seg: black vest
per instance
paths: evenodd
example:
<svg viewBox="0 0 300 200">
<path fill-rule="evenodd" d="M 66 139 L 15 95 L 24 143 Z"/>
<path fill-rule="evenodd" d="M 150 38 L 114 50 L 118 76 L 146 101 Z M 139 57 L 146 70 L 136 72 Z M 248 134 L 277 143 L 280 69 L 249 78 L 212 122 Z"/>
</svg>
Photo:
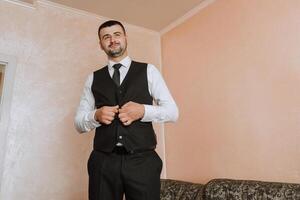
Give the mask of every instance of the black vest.
<svg viewBox="0 0 300 200">
<path fill-rule="evenodd" d="M 94 72 L 94 77 L 91 89 L 95 99 L 95 105 L 97 109 L 103 106 L 113 106 L 117 105 L 121 106 L 130 101 L 142 104 L 152 105 L 153 99 L 149 93 L 147 77 L 147 63 L 140 63 L 132 61 L 131 65 L 127 74 L 120 87 L 116 85 L 110 76 L 107 66 Z M 122 143 L 127 150 L 148 149 L 153 148 L 157 145 L 156 136 L 152 126 L 152 122 L 142 122 L 139 120 L 132 122 L 132 124 L 128 126 L 124 126 L 117 117 L 116 117 L 110 125 L 102 125 L 96 129 L 94 140 L 94 150 L 107 152 L 111 152 L 118 142 Z"/>
</svg>

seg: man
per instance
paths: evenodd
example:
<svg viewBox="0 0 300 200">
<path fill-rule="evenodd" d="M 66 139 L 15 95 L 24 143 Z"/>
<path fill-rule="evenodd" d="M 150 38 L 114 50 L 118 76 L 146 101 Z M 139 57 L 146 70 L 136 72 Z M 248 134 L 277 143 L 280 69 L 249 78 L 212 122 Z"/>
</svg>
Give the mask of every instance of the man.
<svg viewBox="0 0 300 200">
<path fill-rule="evenodd" d="M 156 143 L 156 136 L 152 126 L 152 122 L 159 122 L 176 121 L 178 117 L 178 109 L 162 77 L 156 67 L 150 64 L 143 63 L 132 61 L 127 52 L 127 36 L 124 26 L 118 21 L 110 20 L 102 24 L 98 29 L 99 43 L 102 50 L 107 54 L 108 60 L 108 65 L 96 71 L 88 77 L 84 89 L 76 115 L 75 120 L 76 129 L 81 133 L 90 131 L 96 128 L 93 149 L 88 161 L 89 185 L 89 200 L 122 200 L 124 193 L 127 200 L 159 200 L 160 190 L 160 175 L 163 163 L 155 151 Z M 152 105 L 153 100 L 157 105 Z"/>
</svg>

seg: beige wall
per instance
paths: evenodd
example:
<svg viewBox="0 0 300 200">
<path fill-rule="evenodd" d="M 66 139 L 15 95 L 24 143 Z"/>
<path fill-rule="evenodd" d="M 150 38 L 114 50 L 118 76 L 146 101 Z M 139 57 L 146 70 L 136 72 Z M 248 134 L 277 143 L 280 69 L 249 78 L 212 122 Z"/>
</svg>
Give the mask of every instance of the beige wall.
<svg viewBox="0 0 300 200">
<path fill-rule="evenodd" d="M 36 8 L 25 7 L 0 0 L 0 53 L 12 56 L 17 59 L 17 68 L 11 108 L 10 122 L 7 132 L 7 143 L 5 164 L 1 163 L 0 172 L 4 171 L 1 183 L 2 187 L 0 199 L 7 200 L 21 199 L 26 200 L 64 200 L 68 199 L 77 200 L 87 199 L 87 176 L 86 163 L 91 147 L 93 134 L 80 135 L 76 133 L 73 124 L 73 118 L 85 80 L 88 74 L 102 66 L 106 63 L 106 56 L 98 48 L 97 29 L 99 24 L 105 20 L 104 18 L 39 3 Z M 160 37 L 158 33 L 130 25 L 128 25 L 129 45 L 129 51 L 133 58 L 142 61 L 150 62 L 160 67 Z M 159 137 L 161 137 L 160 127 L 157 126 Z M 160 143 L 159 152 L 164 152 Z M 0 148 L 5 151 L 5 146 Z"/>
<path fill-rule="evenodd" d="M 294 0 L 250 0 L 217 0 L 185 22 L 162 36 L 163 71 L 180 108 L 181 114 L 179 123 L 167 125 L 165 130 L 166 134 L 167 177 L 193 181 L 205 182 L 212 178 L 222 177 L 276 181 L 300 182 L 300 53 L 300 0 Z"/>
</svg>

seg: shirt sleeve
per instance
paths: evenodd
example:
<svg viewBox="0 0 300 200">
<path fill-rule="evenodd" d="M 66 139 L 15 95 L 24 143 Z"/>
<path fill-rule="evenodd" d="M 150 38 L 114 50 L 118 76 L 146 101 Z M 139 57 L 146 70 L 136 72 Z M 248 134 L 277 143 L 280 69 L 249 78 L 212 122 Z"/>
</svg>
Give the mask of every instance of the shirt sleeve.
<svg viewBox="0 0 300 200">
<path fill-rule="evenodd" d="M 96 111 L 95 106 L 95 100 L 91 90 L 91 87 L 93 79 L 93 74 L 90 74 L 87 79 L 84 86 L 83 92 L 81 96 L 79 105 L 77 109 L 74 122 L 76 130 L 80 133 L 88 132 L 100 126 L 100 123 L 95 120 L 94 117 Z"/>
<path fill-rule="evenodd" d="M 153 97 L 155 105 L 144 105 L 145 111 L 143 118 L 140 120 L 143 122 L 174 122 L 178 119 L 179 113 L 177 106 L 172 96 L 169 91 L 165 82 L 162 76 L 158 70 L 154 65 L 148 63 L 147 70 L 148 86 L 150 94 Z"/>
</svg>

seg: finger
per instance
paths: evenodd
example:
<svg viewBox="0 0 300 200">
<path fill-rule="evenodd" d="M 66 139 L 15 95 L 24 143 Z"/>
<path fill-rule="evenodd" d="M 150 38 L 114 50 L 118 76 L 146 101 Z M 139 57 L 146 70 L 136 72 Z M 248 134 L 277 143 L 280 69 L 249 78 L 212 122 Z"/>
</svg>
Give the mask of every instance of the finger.
<svg viewBox="0 0 300 200">
<path fill-rule="evenodd" d="M 115 115 L 116 113 L 109 111 L 111 112 L 105 112 L 103 116 L 104 118 L 107 117 L 115 117 Z"/>
<path fill-rule="evenodd" d="M 122 122 L 130 120 L 132 120 L 130 116 L 126 113 L 122 114 L 119 114 L 119 119 L 122 120 L 120 119 L 124 120 Z"/>
<path fill-rule="evenodd" d="M 123 123 L 129 120 L 129 118 L 127 117 L 119 117 L 120 121 Z"/>
<path fill-rule="evenodd" d="M 117 113 L 119 109 L 119 108 L 118 104 L 117 106 L 109 107 L 108 106 L 106 111 L 113 112 L 113 113 Z"/>
<path fill-rule="evenodd" d="M 114 117 L 112 116 L 105 116 L 104 120 L 111 121 L 113 121 Z"/>
<path fill-rule="evenodd" d="M 102 123 L 106 125 L 112 124 L 111 123 L 111 121 L 109 120 L 103 120 Z"/>
<path fill-rule="evenodd" d="M 127 111 L 126 107 L 124 110 L 123 106 L 120 110 L 119 108 L 119 113 L 126 113 Z"/>
<path fill-rule="evenodd" d="M 112 117 L 108 116 L 102 116 L 100 121 L 103 123 L 105 122 L 106 124 L 109 120 L 110 122 L 114 119 Z"/>
<path fill-rule="evenodd" d="M 115 106 L 113 108 L 114 113 L 118 113 L 119 111 L 119 105 Z"/>
<path fill-rule="evenodd" d="M 127 116 L 127 114 L 125 113 L 119 113 L 118 117 L 121 118 L 123 118 Z"/>
<path fill-rule="evenodd" d="M 127 119 L 120 119 L 121 122 L 124 123 L 128 121 Z"/>
<path fill-rule="evenodd" d="M 116 116 L 118 114 L 118 110 L 117 112 L 111 112 L 111 116 Z"/>
<path fill-rule="evenodd" d="M 125 126 L 129 126 L 131 123 L 131 121 L 129 120 L 123 123 Z"/>
</svg>

